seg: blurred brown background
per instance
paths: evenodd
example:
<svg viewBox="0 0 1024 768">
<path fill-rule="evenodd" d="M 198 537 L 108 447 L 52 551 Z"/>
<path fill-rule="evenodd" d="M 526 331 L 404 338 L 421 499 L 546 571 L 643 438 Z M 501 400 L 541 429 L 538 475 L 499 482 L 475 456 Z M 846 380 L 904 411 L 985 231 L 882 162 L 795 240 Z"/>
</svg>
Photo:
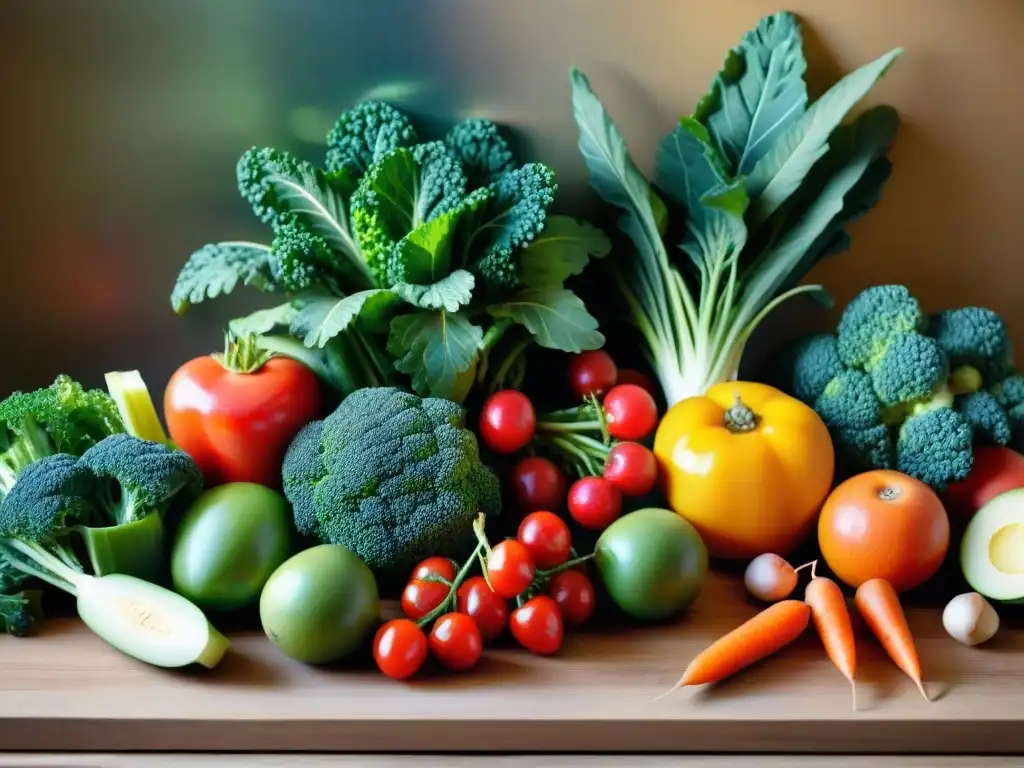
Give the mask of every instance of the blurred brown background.
<svg viewBox="0 0 1024 768">
<path fill-rule="evenodd" d="M 472 113 L 512 124 L 524 139 L 530 156 L 551 164 L 559 174 L 562 210 L 585 212 L 593 204 L 576 151 L 566 72 L 572 62 L 585 70 L 623 131 L 641 168 L 649 170 L 654 144 L 705 90 L 728 48 L 763 15 L 786 7 L 802 17 L 813 96 L 843 73 L 898 45 L 907 51 L 865 103 L 892 103 L 905 121 L 892 156 L 896 168 L 881 205 L 853 229 L 854 248 L 815 271 L 841 303 L 867 284 L 905 280 L 931 308 L 983 302 L 1008 316 L 1018 345 L 1024 344 L 1024 307 L 1018 299 L 1024 219 L 1017 198 L 1024 167 L 1024 98 L 1019 79 L 1024 67 L 1024 0 L 718 0 L 145 0 L 5 0 L 0 6 L 0 144 L 4 158 L 0 324 L 7 349 L 0 366 L 0 392 L 43 385 L 63 370 L 95 386 L 107 370 L 139 367 L 157 394 L 180 362 L 218 347 L 224 320 L 269 302 L 247 291 L 176 318 L 167 299 L 178 268 L 190 252 L 212 239 L 267 239 L 235 188 L 234 161 L 250 145 L 272 145 L 320 160 L 324 135 L 338 113 L 362 97 L 384 98 L 438 124 Z M 808 307 L 803 303 L 774 318 L 766 338 Z"/>
</svg>

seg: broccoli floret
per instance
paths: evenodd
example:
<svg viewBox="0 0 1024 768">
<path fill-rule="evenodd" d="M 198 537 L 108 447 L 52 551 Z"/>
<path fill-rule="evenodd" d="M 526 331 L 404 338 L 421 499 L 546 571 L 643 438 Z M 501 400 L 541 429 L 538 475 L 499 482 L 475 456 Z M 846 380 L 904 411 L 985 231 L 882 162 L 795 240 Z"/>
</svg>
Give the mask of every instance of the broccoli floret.
<svg viewBox="0 0 1024 768">
<path fill-rule="evenodd" d="M 309 289 L 318 282 L 320 277 L 326 270 L 337 269 L 338 265 L 332 252 L 323 238 L 310 232 L 296 221 L 293 216 L 275 223 L 274 227 L 275 235 L 271 245 L 269 261 L 274 281 L 287 291 L 297 292 Z"/>
<path fill-rule="evenodd" d="M 897 405 L 917 402 L 932 397 L 945 383 L 948 373 L 948 362 L 943 352 L 933 339 L 914 332 L 909 332 L 893 336 L 884 353 L 871 369 L 871 381 L 879 400 L 886 405 Z"/>
<path fill-rule="evenodd" d="M 1007 411 L 1002 408 L 996 398 L 987 392 L 979 391 L 955 398 L 954 408 L 973 427 L 975 438 L 999 445 L 1007 445 L 1011 438 L 1011 422 Z"/>
<path fill-rule="evenodd" d="M 487 188 L 491 193 L 489 199 L 474 215 L 477 225 L 469 238 L 467 253 L 476 258 L 476 270 L 487 280 L 498 285 L 511 288 L 519 285 L 519 264 L 516 255 L 519 250 L 528 246 L 544 227 L 548 208 L 553 202 L 557 186 L 554 172 L 543 164 L 531 163 L 503 175 L 498 182 Z"/>
<path fill-rule="evenodd" d="M 97 504 L 106 511 L 109 525 L 123 525 L 140 519 L 150 514 L 165 515 L 173 508 L 191 502 L 202 492 L 204 481 L 198 467 L 189 455 L 179 450 L 173 450 L 162 444 L 139 439 L 126 434 L 116 434 L 105 439 L 82 455 L 80 463 L 94 474 L 98 481 L 96 494 Z"/>
<path fill-rule="evenodd" d="M 331 171 L 345 169 L 358 175 L 365 173 L 370 167 L 392 149 L 414 145 L 417 140 L 417 135 L 407 116 L 392 106 L 384 102 L 369 100 L 361 103 L 341 115 L 327 136 L 326 168 Z"/>
<path fill-rule="evenodd" d="M 893 468 L 895 448 L 889 427 L 885 425 L 876 425 L 865 428 L 838 428 L 830 430 L 836 454 L 836 462 L 843 475 L 853 475 L 868 469 L 876 469 Z"/>
<path fill-rule="evenodd" d="M 1012 375 L 1003 379 L 995 384 L 990 388 L 990 392 L 1002 408 L 1009 409 L 1024 404 L 1024 376 L 1016 375 Z"/>
<path fill-rule="evenodd" d="M 16 568 L 9 559 L 0 552 L 0 633 L 6 633 L 16 637 L 22 637 L 28 634 L 41 614 L 41 596 L 38 590 L 23 588 L 28 576 Z"/>
<path fill-rule="evenodd" d="M 109 435 L 125 431 L 114 400 L 103 390 L 86 390 L 77 382 L 64 375 L 59 375 L 49 387 L 29 392 L 15 392 L 0 403 L 0 500 L 12 488 L 20 472 L 33 462 L 55 453 L 65 453 L 77 455 Z"/>
<path fill-rule="evenodd" d="M 973 430 L 964 417 L 950 407 L 935 407 L 910 416 L 899 429 L 897 448 L 898 462 L 897 469 L 922 481 L 937 490 L 944 490 L 950 483 L 964 479 L 970 471 L 973 461 Z"/>
<path fill-rule="evenodd" d="M 980 372 L 983 381 L 990 384 L 1006 376 L 1011 370 L 1012 347 L 1006 322 L 995 311 L 978 307 L 967 307 L 937 313 L 929 318 L 928 332 L 947 354 L 954 368 L 969 366 Z"/>
<path fill-rule="evenodd" d="M 293 508 L 297 529 L 324 541 L 345 546 L 361 557 L 384 584 L 404 580 L 417 561 L 432 554 L 460 556 L 473 547 L 472 524 L 478 513 L 499 514 L 500 492 L 496 475 L 480 461 L 476 436 L 464 427 L 465 411 L 458 404 L 438 398 L 421 398 L 393 387 L 362 388 L 346 398 L 331 415 L 302 429 L 289 446 L 283 465 L 283 489 Z"/>
<path fill-rule="evenodd" d="M 508 143 L 501 135 L 498 128 L 493 122 L 478 118 L 472 118 L 459 123 L 450 130 L 446 138 L 446 144 L 460 161 L 467 178 L 469 190 L 486 186 L 499 179 L 504 173 L 513 169 L 515 164 L 514 156 Z"/>
<path fill-rule="evenodd" d="M 814 403 L 814 408 L 827 426 L 848 429 L 865 429 L 879 425 L 881 421 L 879 403 L 872 386 L 871 377 L 862 371 L 846 370 L 835 377 L 825 386 L 824 390 Z"/>
<path fill-rule="evenodd" d="M 865 289 L 849 303 L 842 314 L 837 329 L 839 357 L 846 366 L 870 370 L 881 360 L 893 339 L 922 327 L 925 319 L 920 306 L 904 285 L 882 285 Z"/>
<path fill-rule="evenodd" d="M 827 384 L 844 371 L 844 367 L 838 355 L 836 338 L 833 334 L 821 333 L 799 340 L 782 353 L 779 360 L 780 364 L 776 378 L 779 387 L 793 395 L 803 402 L 811 404 L 823 394 Z"/>
</svg>

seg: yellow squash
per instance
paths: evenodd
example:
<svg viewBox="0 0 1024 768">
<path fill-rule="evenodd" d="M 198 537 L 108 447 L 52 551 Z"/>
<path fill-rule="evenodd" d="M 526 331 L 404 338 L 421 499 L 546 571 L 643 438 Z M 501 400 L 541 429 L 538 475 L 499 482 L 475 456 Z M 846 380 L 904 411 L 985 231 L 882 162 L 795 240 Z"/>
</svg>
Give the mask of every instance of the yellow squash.
<svg viewBox="0 0 1024 768">
<path fill-rule="evenodd" d="M 750 382 L 725 382 L 713 386 L 702 396 L 688 398 L 671 407 L 658 427 L 653 448 L 659 464 L 659 481 L 669 506 L 698 529 L 713 557 L 747 559 L 769 551 L 785 557 L 812 531 L 820 509 L 832 486 L 835 456 L 829 432 L 820 418 L 811 408 L 771 386 Z"/>
</svg>

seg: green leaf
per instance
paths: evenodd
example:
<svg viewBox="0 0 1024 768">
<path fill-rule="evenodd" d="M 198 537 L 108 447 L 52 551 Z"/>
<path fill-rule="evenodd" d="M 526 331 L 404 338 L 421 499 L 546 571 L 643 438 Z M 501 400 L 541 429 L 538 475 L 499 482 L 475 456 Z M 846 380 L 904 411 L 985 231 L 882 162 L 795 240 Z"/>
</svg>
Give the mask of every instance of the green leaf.
<svg viewBox="0 0 1024 768">
<path fill-rule="evenodd" d="M 291 325 L 291 331 L 294 335 L 303 337 L 303 342 L 306 346 L 323 348 L 330 340 L 349 327 L 358 319 L 371 328 L 382 327 L 390 310 L 400 299 L 387 289 L 369 289 L 342 298 L 334 297 L 316 297 L 304 303 Z"/>
<path fill-rule="evenodd" d="M 280 327 L 289 327 L 297 316 L 299 310 L 290 302 L 278 306 L 256 311 L 247 316 L 234 319 L 229 322 L 229 330 L 237 336 L 242 337 L 250 335 L 261 335 L 269 333 Z"/>
<path fill-rule="evenodd" d="M 422 396 L 455 397 L 460 388 L 460 379 L 473 365 L 477 359 L 483 338 L 483 330 L 460 314 L 439 310 L 400 315 L 392 320 L 387 345 L 388 351 L 396 358 L 395 369 L 411 376 L 413 389 Z"/>
<path fill-rule="evenodd" d="M 702 124 L 691 118 L 682 118 L 674 130 L 658 144 L 655 161 L 655 183 L 666 195 L 685 208 L 690 216 L 700 215 L 701 201 L 706 194 L 727 181 L 728 175 L 722 159 L 712 143 L 707 130 Z"/>
<path fill-rule="evenodd" d="M 520 261 L 522 283 L 528 288 L 561 287 L 567 278 L 581 274 L 591 258 L 603 258 L 611 251 L 611 242 L 603 231 L 584 221 L 578 221 L 568 216 L 549 216 L 543 231 L 523 252 Z"/>
<path fill-rule="evenodd" d="M 400 240 L 397 244 L 393 258 L 403 272 L 402 279 L 394 281 L 421 284 L 427 284 L 435 282 L 448 274 L 451 268 L 451 253 L 453 236 L 456 230 L 456 225 L 462 210 L 461 208 L 446 213 L 418 227 Z"/>
<path fill-rule="evenodd" d="M 794 225 L 784 233 L 773 247 L 763 253 L 748 270 L 740 302 L 742 309 L 740 317 L 748 320 L 780 290 L 793 284 L 807 272 L 822 249 L 843 242 L 844 226 L 854 217 L 861 215 L 879 198 L 881 186 L 888 174 L 888 163 L 884 157 L 894 137 L 898 123 L 895 112 L 886 106 L 863 114 L 855 123 L 837 130 L 828 162 L 823 164 L 821 176 L 813 180 L 821 182 L 807 191 L 808 205 Z"/>
<path fill-rule="evenodd" d="M 746 242 L 747 230 L 744 220 L 748 199 L 742 178 L 726 185 L 721 185 L 704 196 L 697 211 L 687 221 L 687 235 L 681 246 L 702 273 L 702 288 L 715 282 L 711 276 L 717 272 L 719 279 L 723 278 L 725 268 L 731 259 L 738 258 Z"/>
<path fill-rule="evenodd" d="M 745 34 L 739 46 L 728 54 L 723 70 L 716 77 L 712 88 L 717 90 L 714 109 L 703 118 L 717 147 L 728 161 L 732 173 L 739 175 L 749 174 L 761 157 L 765 155 L 784 131 L 804 114 L 807 102 L 807 90 L 803 78 L 806 68 L 799 25 L 795 17 L 789 12 L 780 12 L 761 19 L 754 29 Z"/>
<path fill-rule="evenodd" d="M 768 153 L 763 156 L 753 169 L 748 179 L 748 191 L 753 202 L 752 206 L 753 222 L 762 223 L 795 192 L 818 160 L 826 153 L 830 136 L 847 114 L 886 72 L 903 50 L 896 48 L 844 77 L 812 105 L 799 121 L 795 122 L 781 135 Z"/>
<path fill-rule="evenodd" d="M 231 293 L 239 283 L 264 291 L 275 291 L 276 287 L 270 270 L 269 261 L 270 248 L 264 245 L 241 241 L 228 241 L 206 245 L 192 253 L 179 273 L 171 295 L 171 303 L 175 313 L 182 314 L 194 304 Z"/>
<path fill-rule="evenodd" d="M 525 289 L 512 296 L 508 301 L 488 307 L 487 312 L 496 318 L 507 318 L 524 326 L 534 337 L 540 346 L 572 353 L 602 348 L 605 338 L 597 329 L 599 324 L 588 312 L 582 300 L 570 290 L 556 287 L 535 289 Z"/>
<path fill-rule="evenodd" d="M 456 312 L 471 301 L 475 280 L 474 276 L 466 270 L 457 270 L 431 285 L 401 284 L 393 286 L 392 291 L 403 300 L 421 309 L 444 309 L 450 312 Z"/>
<path fill-rule="evenodd" d="M 355 188 L 354 178 L 349 171 L 343 169 L 329 173 L 285 153 L 270 149 L 254 149 L 245 153 L 239 162 L 238 172 L 239 186 L 244 197 L 252 203 L 255 213 L 263 220 L 269 222 L 286 217 L 293 217 L 310 232 L 322 238 L 331 249 L 348 256 L 350 268 L 362 265 L 360 251 L 352 233 L 347 211 L 348 201 Z"/>
</svg>

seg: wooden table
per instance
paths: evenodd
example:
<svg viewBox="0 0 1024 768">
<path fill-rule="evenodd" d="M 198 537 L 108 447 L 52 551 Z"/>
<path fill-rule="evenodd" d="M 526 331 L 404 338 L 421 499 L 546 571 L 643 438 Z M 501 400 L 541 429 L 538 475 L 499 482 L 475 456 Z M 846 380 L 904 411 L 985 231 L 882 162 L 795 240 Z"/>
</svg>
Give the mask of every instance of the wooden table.
<svg viewBox="0 0 1024 768">
<path fill-rule="evenodd" d="M 715 575 L 689 614 L 666 627 L 579 630 L 568 635 L 560 655 L 543 659 L 509 647 L 487 652 L 477 671 L 459 677 L 434 673 L 405 684 L 389 681 L 363 662 L 338 669 L 313 669 L 283 658 L 260 633 L 232 634 L 233 650 L 215 671 L 164 671 L 125 658 L 70 619 L 49 620 L 36 638 L 0 638 L 0 765 L 41 765 L 3 754 L 21 750 L 107 752 L 276 753 L 293 751 L 354 754 L 344 765 L 406 765 L 398 758 L 386 763 L 359 762 L 356 753 L 558 752 L 563 754 L 701 752 L 735 756 L 750 753 L 1024 755 L 1024 625 L 1007 620 L 999 636 L 983 649 L 962 647 L 945 635 L 936 609 L 908 609 L 933 702 L 928 704 L 865 633 L 859 641 L 859 711 L 852 712 L 850 687 L 825 657 L 813 630 L 776 656 L 713 688 L 683 691 L 653 703 L 700 649 L 756 612 L 736 578 Z M 892 765 L 1010 765 L 1024 762 L 902 760 Z M 312 755 L 300 762 L 251 762 L 246 765 L 320 765 Z M 699 757 L 699 765 L 746 766 L 737 756 L 718 764 Z M 187 765 L 186 757 L 136 765 Z M 690 765 L 653 758 L 649 765 Z M 749 764 L 775 765 L 760 755 Z M 76 765 L 128 765 L 112 761 Z"/>
</svg>

